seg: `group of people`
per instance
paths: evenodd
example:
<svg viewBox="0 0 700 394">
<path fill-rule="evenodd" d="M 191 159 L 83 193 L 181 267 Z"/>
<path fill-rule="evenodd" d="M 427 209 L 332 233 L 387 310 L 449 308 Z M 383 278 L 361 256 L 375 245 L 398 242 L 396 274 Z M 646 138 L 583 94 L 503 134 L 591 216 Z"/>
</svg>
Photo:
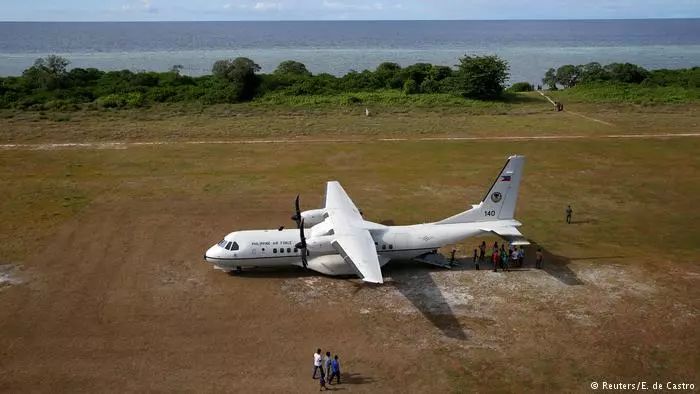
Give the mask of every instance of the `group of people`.
<svg viewBox="0 0 700 394">
<path fill-rule="evenodd" d="M 313 373 L 312 378 L 316 379 L 317 372 L 320 372 L 319 381 L 321 390 L 327 389 L 326 384 L 326 377 L 328 376 L 327 384 L 332 384 L 334 377 L 336 380 L 336 384 L 340 384 L 340 366 L 337 353 L 332 359 L 331 354 L 328 350 L 323 358 L 321 349 L 320 348 L 314 353 L 313 360 Z"/>
<path fill-rule="evenodd" d="M 506 244 L 502 243 L 499 248 L 499 245 L 497 241 L 493 244 L 490 260 L 493 266 L 493 271 L 496 272 L 499 267 L 503 270 L 507 271 L 512 266 L 522 267 L 525 259 L 525 250 L 523 246 L 518 247 L 511 244 L 506 250 Z M 477 249 L 474 249 L 473 260 L 476 270 L 480 270 L 480 264 L 486 262 L 486 251 L 487 247 L 485 241 L 482 242 Z M 536 268 L 542 268 L 543 256 L 541 248 L 538 248 L 536 252 Z"/>
</svg>

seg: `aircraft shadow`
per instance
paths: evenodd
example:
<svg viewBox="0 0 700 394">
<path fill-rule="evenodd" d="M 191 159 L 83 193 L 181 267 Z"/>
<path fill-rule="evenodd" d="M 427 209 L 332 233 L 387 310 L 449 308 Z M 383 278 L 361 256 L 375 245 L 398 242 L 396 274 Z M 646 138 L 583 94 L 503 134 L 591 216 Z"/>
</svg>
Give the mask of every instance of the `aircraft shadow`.
<svg viewBox="0 0 700 394">
<path fill-rule="evenodd" d="M 433 270 L 443 270 L 440 268 L 427 266 L 423 263 L 408 261 L 402 261 L 394 265 L 390 263 L 384 267 L 384 271 L 392 276 L 393 281 L 387 284 L 393 286 L 421 312 L 425 318 L 429 321 L 447 337 L 460 340 L 468 339 L 461 324 L 455 315 L 440 289 L 429 273 Z"/>
</svg>

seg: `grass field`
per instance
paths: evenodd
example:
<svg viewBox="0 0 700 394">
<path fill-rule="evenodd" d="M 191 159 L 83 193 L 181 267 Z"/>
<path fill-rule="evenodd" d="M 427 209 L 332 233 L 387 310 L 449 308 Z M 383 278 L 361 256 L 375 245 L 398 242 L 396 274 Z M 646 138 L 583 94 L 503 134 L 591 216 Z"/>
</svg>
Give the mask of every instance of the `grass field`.
<svg viewBox="0 0 700 394">
<path fill-rule="evenodd" d="M 693 106 L 634 107 L 574 106 L 569 110 L 608 122 L 611 126 L 533 104 L 496 113 L 385 109 L 366 119 L 358 108 L 319 112 L 295 110 L 272 112 L 249 106 L 207 108 L 199 115 L 176 109 L 110 113 L 103 119 L 91 113 L 73 115 L 65 122 L 23 113 L 2 120 L 1 142 L 236 139 L 271 136 L 289 138 L 352 136 L 357 143 L 214 145 L 172 145 L 101 149 L 0 150 L 0 267 L 4 276 L 16 279 L 0 286 L 0 391 L 297 391 L 317 388 L 308 377 L 311 353 L 319 345 L 340 353 L 347 379 L 341 390 L 413 392 L 432 390 L 496 392 L 589 391 L 590 382 L 673 381 L 699 383 L 700 244 L 700 214 L 695 197 L 700 191 L 700 138 L 600 139 L 600 135 L 698 132 L 698 110 Z M 202 251 L 233 229 L 289 227 L 294 196 L 299 192 L 305 210 L 321 205 L 325 180 L 338 179 L 369 220 L 406 224 L 441 219 L 477 203 L 508 155 L 516 153 L 528 156 L 517 213 L 524 234 L 547 251 L 547 269 L 497 273 L 462 268 L 450 271 L 414 265 L 385 268 L 388 284 L 377 288 L 363 287 L 355 280 L 328 278 L 293 270 L 267 271 L 232 278 L 201 262 Z M 495 135 L 591 135 L 577 140 L 525 141 L 362 141 L 366 136 Z M 569 202 L 574 208 L 574 225 L 563 224 L 564 209 Z M 456 246 L 461 256 L 469 255 L 477 239 Z"/>
<path fill-rule="evenodd" d="M 478 136 L 588 135 L 697 132 L 700 128 L 697 104 L 686 104 L 643 106 L 632 104 L 573 104 L 563 113 L 554 112 L 551 105 L 536 92 L 520 95 L 526 98 L 517 103 L 503 103 L 491 105 L 426 107 L 409 105 L 329 105 L 320 107 L 244 104 L 209 106 L 183 105 L 159 106 L 133 110 L 54 112 L 0 111 L 0 143 L 71 142 L 100 141 L 148 141 L 231 140 L 263 138 L 292 138 L 296 139 L 381 137 Z M 370 108 L 371 117 L 364 116 L 365 108 Z"/>
</svg>

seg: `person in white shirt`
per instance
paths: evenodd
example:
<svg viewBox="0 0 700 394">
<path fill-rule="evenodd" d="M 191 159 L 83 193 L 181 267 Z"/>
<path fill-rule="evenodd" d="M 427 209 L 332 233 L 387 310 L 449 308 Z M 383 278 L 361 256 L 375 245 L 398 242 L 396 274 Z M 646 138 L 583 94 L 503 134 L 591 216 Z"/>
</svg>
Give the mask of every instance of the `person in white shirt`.
<svg viewBox="0 0 700 394">
<path fill-rule="evenodd" d="M 316 353 L 314 353 L 313 358 L 314 358 L 313 365 L 313 372 L 312 379 L 316 379 L 316 372 L 320 370 L 321 377 L 322 375 L 323 377 L 324 373 L 322 366 L 322 360 L 321 349 L 317 349 Z"/>
</svg>

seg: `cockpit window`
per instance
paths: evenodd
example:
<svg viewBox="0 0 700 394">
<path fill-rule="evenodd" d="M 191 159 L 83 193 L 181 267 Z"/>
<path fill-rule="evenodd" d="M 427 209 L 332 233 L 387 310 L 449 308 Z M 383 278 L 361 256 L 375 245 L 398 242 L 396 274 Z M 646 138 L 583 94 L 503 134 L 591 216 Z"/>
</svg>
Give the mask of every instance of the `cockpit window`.
<svg viewBox="0 0 700 394">
<path fill-rule="evenodd" d="M 231 248 L 232 242 L 228 242 L 228 243 L 225 248 L 225 249 L 230 250 L 231 250 Z"/>
<path fill-rule="evenodd" d="M 239 245 L 235 242 L 234 241 L 230 250 L 235 251 L 239 250 Z"/>
<path fill-rule="evenodd" d="M 227 242 L 226 240 L 223 240 L 219 242 L 218 245 L 218 246 L 223 247 L 225 246 Z"/>
</svg>

